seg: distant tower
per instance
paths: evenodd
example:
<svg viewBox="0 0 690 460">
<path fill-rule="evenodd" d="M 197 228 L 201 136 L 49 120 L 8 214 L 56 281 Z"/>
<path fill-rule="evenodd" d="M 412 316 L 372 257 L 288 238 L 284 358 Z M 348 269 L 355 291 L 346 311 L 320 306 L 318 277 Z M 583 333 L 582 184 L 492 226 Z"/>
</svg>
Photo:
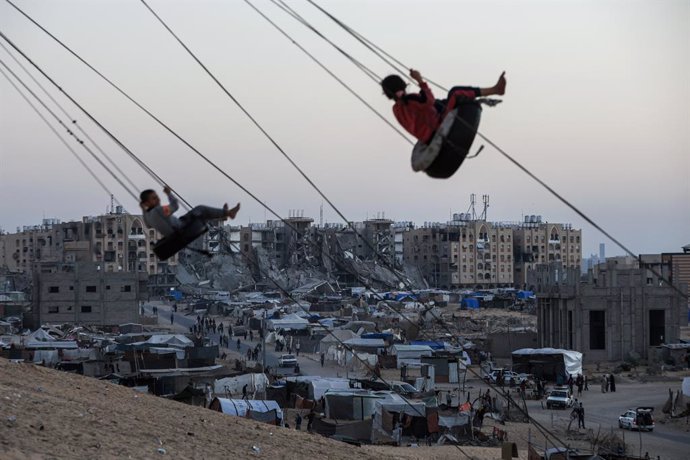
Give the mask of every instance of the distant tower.
<svg viewBox="0 0 690 460">
<path fill-rule="evenodd" d="M 319 223 L 320 221 L 319 226 L 322 227 L 323 227 L 324 222 L 323 221 L 323 202 L 320 206 Z"/>
<path fill-rule="evenodd" d="M 467 214 L 471 214 L 471 220 L 476 220 L 476 212 L 475 210 L 476 196 L 473 192 L 470 196 L 470 206 L 467 212 Z"/>
<path fill-rule="evenodd" d="M 482 196 L 483 204 L 483 210 L 479 220 L 484 220 L 484 222 L 487 218 L 487 213 L 489 205 L 489 195 L 484 195 Z"/>
<path fill-rule="evenodd" d="M 600 243 L 599 248 L 599 258 L 601 262 L 604 262 L 606 260 L 605 251 L 605 243 Z"/>
</svg>

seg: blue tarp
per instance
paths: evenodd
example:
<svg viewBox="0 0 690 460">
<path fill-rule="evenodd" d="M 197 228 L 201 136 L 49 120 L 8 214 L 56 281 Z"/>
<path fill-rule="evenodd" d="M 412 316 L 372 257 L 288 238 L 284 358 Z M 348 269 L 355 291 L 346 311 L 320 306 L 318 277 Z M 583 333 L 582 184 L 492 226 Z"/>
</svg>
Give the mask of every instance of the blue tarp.
<svg viewBox="0 0 690 460">
<path fill-rule="evenodd" d="M 462 301 L 461 305 L 466 308 L 471 309 L 479 309 L 480 307 L 480 303 L 478 299 L 474 298 L 463 298 Z"/>
<path fill-rule="evenodd" d="M 435 341 L 414 340 L 416 341 L 409 341 L 410 345 L 423 345 L 428 346 L 433 349 L 436 350 L 441 350 L 445 349 L 445 346 L 443 342 Z"/>
<path fill-rule="evenodd" d="M 530 291 L 518 291 L 517 296 L 518 299 L 526 299 L 534 296 L 534 292 Z"/>
</svg>

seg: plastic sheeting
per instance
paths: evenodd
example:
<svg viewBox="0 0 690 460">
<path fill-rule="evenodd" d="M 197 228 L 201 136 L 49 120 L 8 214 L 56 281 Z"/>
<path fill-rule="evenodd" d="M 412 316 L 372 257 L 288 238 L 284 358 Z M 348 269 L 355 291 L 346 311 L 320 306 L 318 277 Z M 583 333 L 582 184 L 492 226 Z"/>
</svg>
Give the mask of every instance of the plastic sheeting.
<svg viewBox="0 0 690 460">
<path fill-rule="evenodd" d="M 567 373 L 574 376 L 582 373 L 582 353 L 575 351 L 562 349 L 546 348 L 532 349 L 534 348 L 526 348 L 513 351 L 513 357 L 518 356 L 526 356 L 533 357 L 538 360 L 540 356 L 544 358 L 549 357 L 562 356 L 564 366 Z"/>
<path fill-rule="evenodd" d="M 248 392 L 252 393 L 255 391 L 265 391 L 266 388 L 269 382 L 265 374 L 261 373 L 256 373 L 252 374 L 246 374 L 235 377 L 222 378 L 214 381 L 213 390 L 215 395 L 241 395 L 243 386 L 247 384 Z"/>
<path fill-rule="evenodd" d="M 248 411 L 255 413 L 264 413 L 274 411 L 278 417 L 278 418 L 283 419 L 283 414 L 282 410 L 276 401 L 266 400 L 250 400 L 236 399 L 216 398 L 212 401 L 211 406 L 220 408 L 219 412 L 230 415 L 242 417 L 245 417 Z"/>
</svg>

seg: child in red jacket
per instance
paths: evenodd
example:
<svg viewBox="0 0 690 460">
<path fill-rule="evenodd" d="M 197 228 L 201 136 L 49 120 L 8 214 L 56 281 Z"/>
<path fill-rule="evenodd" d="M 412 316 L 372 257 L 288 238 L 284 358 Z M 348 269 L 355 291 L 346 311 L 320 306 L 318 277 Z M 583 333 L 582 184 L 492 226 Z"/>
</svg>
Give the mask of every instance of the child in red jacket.
<svg viewBox="0 0 690 460">
<path fill-rule="evenodd" d="M 398 121 L 406 130 L 424 144 L 429 142 L 447 114 L 463 101 L 471 100 L 481 96 L 504 95 L 506 86 L 505 71 L 501 75 L 498 81 L 493 87 L 483 88 L 460 86 L 452 87 L 446 100 L 436 100 L 429 86 L 423 79 L 419 71 L 411 69 L 410 77 L 417 82 L 421 90 L 418 94 L 407 94 L 405 90 L 407 85 L 399 75 L 388 75 L 381 83 L 385 95 L 390 99 L 395 101 L 393 108 L 394 115 Z"/>
</svg>

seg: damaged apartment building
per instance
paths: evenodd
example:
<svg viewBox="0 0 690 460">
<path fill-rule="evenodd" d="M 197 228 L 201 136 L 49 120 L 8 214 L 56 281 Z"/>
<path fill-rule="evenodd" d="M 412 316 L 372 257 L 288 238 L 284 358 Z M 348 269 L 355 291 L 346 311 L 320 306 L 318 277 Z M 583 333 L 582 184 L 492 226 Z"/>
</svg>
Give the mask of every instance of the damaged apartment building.
<svg viewBox="0 0 690 460">
<path fill-rule="evenodd" d="M 679 341 L 681 323 L 687 324 L 687 302 L 680 293 L 661 279 L 673 279 L 673 265 L 659 255 L 642 255 L 642 268 L 637 259 L 630 257 L 611 258 L 589 270 L 583 281 L 578 269 L 563 269 L 559 264 L 539 265 L 529 273 L 530 282 L 535 286 L 538 300 L 537 310 L 540 347 L 563 348 L 582 351 L 590 362 L 622 360 L 636 355 L 645 359 L 651 356 L 650 350 L 654 347 Z M 682 291 L 687 292 L 687 285 L 673 284 Z"/>
<path fill-rule="evenodd" d="M 112 212 L 103 215 L 84 217 L 81 221 L 61 222 L 56 219 L 44 219 L 40 225 L 20 227 L 16 232 L 0 234 L 0 266 L 11 272 L 25 273 L 30 276 L 33 271 L 44 265 L 92 262 L 99 266 L 101 271 L 107 273 L 129 272 L 136 273 L 144 273 L 149 276 L 149 288 L 151 295 L 160 295 L 171 287 L 177 286 L 174 269 L 178 262 L 178 256 L 160 262 L 153 252 L 153 245 L 160 237 L 155 230 L 146 228 L 140 215 L 127 214 L 120 206 L 115 206 Z"/>
</svg>

